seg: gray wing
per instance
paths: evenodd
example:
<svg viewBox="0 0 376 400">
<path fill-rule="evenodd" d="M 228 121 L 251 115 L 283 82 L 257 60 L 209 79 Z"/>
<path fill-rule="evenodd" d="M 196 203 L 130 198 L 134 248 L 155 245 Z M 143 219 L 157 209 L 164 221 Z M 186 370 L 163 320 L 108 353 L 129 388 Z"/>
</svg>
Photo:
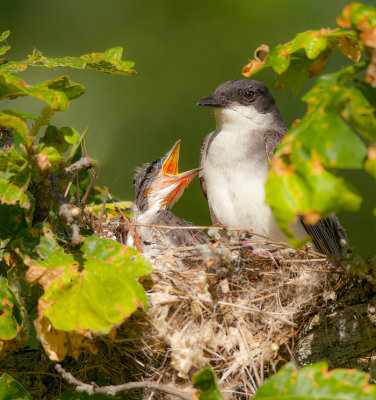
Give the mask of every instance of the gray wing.
<svg viewBox="0 0 376 400">
<path fill-rule="evenodd" d="M 176 229 L 160 228 L 161 232 L 167 234 L 173 242 L 175 247 L 185 246 L 189 246 L 208 243 L 210 242 L 209 238 L 201 231 L 196 229 Z M 189 222 L 184 220 L 176 216 L 175 214 L 168 210 L 162 210 L 158 212 L 156 219 L 154 223 L 158 225 L 164 225 L 181 227 L 185 227 L 194 226 Z"/>
<path fill-rule="evenodd" d="M 206 136 L 202 144 L 200 151 L 200 167 L 204 168 L 206 156 L 210 139 L 214 131 Z M 199 178 L 202 191 L 206 199 L 207 199 L 207 194 L 205 181 L 204 174 L 204 169 L 202 169 L 199 174 Z"/>
<path fill-rule="evenodd" d="M 280 143 L 285 132 L 279 131 L 268 131 L 270 130 L 266 131 L 264 137 L 265 149 L 267 157 L 269 162 L 276 148 Z"/>
<path fill-rule="evenodd" d="M 300 219 L 306 231 L 311 237 L 314 244 L 320 252 L 336 259 L 341 259 L 344 255 L 348 239 L 345 230 L 334 213 L 327 218 L 320 220 L 316 225 L 309 225 L 304 223 L 303 218 Z"/>
</svg>

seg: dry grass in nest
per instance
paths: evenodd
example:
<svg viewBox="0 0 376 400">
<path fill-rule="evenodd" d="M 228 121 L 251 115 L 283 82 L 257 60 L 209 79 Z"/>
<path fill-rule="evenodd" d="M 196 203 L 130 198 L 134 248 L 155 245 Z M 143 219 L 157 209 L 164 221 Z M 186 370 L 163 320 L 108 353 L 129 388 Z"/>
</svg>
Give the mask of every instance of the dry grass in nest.
<svg viewBox="0 0 376 400">
<path fill-rule="evenodd" d="M 226 238 L 208 245 L 170 249 L 161 249 L 160 255 L 151 258 L 154 270 L 151 276 L 153 284 L 147 289 L 148 305 L 139 350 L 135 353 L 127 353 L 126 348 L 118 345 L 116 350 L 121 358 L 126 353 L 132 360 L 132 371 L 141 379 L 152 379 L 160 383 L 172 384 L 183 390 L 191 391 L 192 375 L 203 367 L 210 364 L 217 374 L 220 387 L 231 398 L 251 398 L 265 377 L 293 358 L 292 351 L 292 339 L 308 316 L 317 311 L 323 298 L 332 297 L 334 288 L 342 275 L 325 257 L 315 252 L 289 249 L 284 243 L 254 236 L 243 240 Z M 104 236 L 123 241 L 112 223 L 111 229 L 103 228 Z M 125 322 L 123 333 L 132 328 L 132 320 Z M 114 346 L 115 342 L 108 341 L 108 346 Z"/>
</svg>

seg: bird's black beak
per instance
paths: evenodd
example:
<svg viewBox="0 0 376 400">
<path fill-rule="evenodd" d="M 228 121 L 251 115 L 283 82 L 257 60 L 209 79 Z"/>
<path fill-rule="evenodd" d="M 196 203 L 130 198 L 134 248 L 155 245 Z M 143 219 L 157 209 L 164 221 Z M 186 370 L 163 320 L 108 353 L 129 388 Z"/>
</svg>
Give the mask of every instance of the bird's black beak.
<svg viewBox="0 0 376 400">
<path fill-rule="evenodd" d="M 211 95 L 201 100 L 197 103 L 198 106 L 202 106 L 212 108 L 224 108 L 228 106 L 229 104 L 228 100 L 223 99 L 218 97 L 214 94 Z"/>
</svg>

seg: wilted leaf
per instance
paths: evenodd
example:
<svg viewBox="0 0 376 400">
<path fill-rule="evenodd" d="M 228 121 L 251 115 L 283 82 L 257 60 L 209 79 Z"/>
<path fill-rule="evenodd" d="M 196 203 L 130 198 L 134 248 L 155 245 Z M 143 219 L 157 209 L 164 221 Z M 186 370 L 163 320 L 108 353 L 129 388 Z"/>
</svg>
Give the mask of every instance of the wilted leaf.
<svg viewBox="0 0 376 400">
<path fill-rule="evenodd" d="M 92 69 L 112 74 L 130 75 L 136 72 L 133 70 L 134 62 L 122 60 L 123 47 L 116 47 L 109 49 L 103 53 L 92 53 L 77 57 L 67 57 L 57 58 L 45 57 L 40 51 L 36 50 L 25 60 L 16 62 L 10 61 L 0 65 L 0 70 L 8 73 L 12 73 L 24 71 L 29 66 L 46 67 L 52 69 L 58 67 L 68 67 L 82 69 Z"/>
<path fill-rule="evenodd" d="M 264 68 L 265 64 L 265 60 L 267 55 L 270 51 L 269 46 L 263 44 L 257 48 L 254 53 L 254 60 L 249 60 L 249 63 L 245 66 L 244 66 L 242 70 L 242 74 L 246 77 L 248 77 Z"/>
<path fill-rule="evenodd" d="M 21 329 L 22 323 L 22 316 L 20 304 L 12 290 L 9 286 L 6 278 L 0 276 L 0 351 L 1 351 L 6 341 L 10 340 L 15 338 Z M 1 394 L 1 388 L 0 390 L 0 396 Z"/>
<path fill-rule="evenodd" d="M 201 370 L 193 376 L 193 382 L 194 386 L 198 391 L 197 397 L 201 400 L 223 400 L 223 397 L 221 393 L 218 385 L 216 376 L 211 367 L 207 366 Z"/>
<path fill-rule="evenodd" d="M 340 36 L 337 38 L 338 44 L 338 48 L 341 52 L 344 55 L 352 60 L 352 61 L 357 62 L 360 60 L 361 54 L 361 50 L 359 46 L 355 44 L 355 42 L 348 37 L 346 36 Z"/>
<path fill-rule="evenodd" d="M 362 371 L 353 369 L 336 369 L 329 371 L 326 363 L 322 362 L 313 365 L 307 366 L 299 370 L 291 363 L 287 364 L 277 373 L 268 378 L 258 390 L 253 400 L 271 399 L 286 400 L 298 399 L 337 400 L 347 399 L 348 400 L 372 400 L 376 399 L 376 386 L 369 384 L 370 375 Z"/>
<path fill-rule="evenodd" d="M 54 361 L 62 361 L 67 356 L 71 356 L 77 360 L 84 348 L 95 354 L 98 351 L 94 343 L 86 336 L 78 332 L 68 332 L 55 329 L 47 317 L 40 317 L 33 322 L 34 323 L 38 337 L 42 344 L 45 351 L 50 359 Z"/>
<path fill-rule="evenodd" d="M 32 400 L 32 396 L 15 380 L 9 375 L 5 373 L 3 373 L 0 379 L 0 400 Z"/>
</svg>

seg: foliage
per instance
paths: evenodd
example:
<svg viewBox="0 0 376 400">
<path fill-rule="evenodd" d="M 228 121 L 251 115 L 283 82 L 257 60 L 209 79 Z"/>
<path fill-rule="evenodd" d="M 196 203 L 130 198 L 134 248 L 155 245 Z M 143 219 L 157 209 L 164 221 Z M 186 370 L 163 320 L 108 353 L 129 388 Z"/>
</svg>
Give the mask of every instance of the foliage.
<svg viewBox="0 0 376 400">
<path fill-rule="evenodd" d="M 361 204 L 362 199 L 351 183 L 339 176 L 340 169 L 364 169 L 376 179 L 376 156 L 375 152 L 376 134 L 376 67 L 376 8 L 357 3 L 353 3 L 345 7 L 337 21 L 341 27 L 350 29 L 330 29 L 312 30 L 297 34 L 293 40 L 285 44 L 280 44 L 271 50 L 264 44 L 255 51 L 255 57 L 243 70 L 243 74 L 248 77 L 267 67 L 271 67 L 274 71 L 277 88 L 291 88 L 295 94 L 299 92 L 306 80 L 320 74 L 336 47 L 354 63 L 331 74 L 323 75 L 317 79 L 312 89 L 301 98 L 308 106 L 306 114 L 294 123 L 273 158 L 270 174 L 266 186 L 266 197 L 280 226 L 295 245 L 299 243 L 294 239 L 290 225 L 299 214 L 307 224 L 315 224 L 320 218 L 343 211 L 357 211 Z"/>
<path fill-rule="evenodd" d="M 223 400 L 223 397 L 220 391 L 215 374 L 210 366 L 209 366 L 202 369 L 196 374 L 193 377 L 193 383 L 195 388 L 198 389 L 198 395 L 197 395 L 200 400 Z"/>
<path fill-rule="evenodd" d="M 307 366 L 299 370 L 291 363 L 284 366 L 281 370 L 266 381 L 258 390 L 254 398 L 256 400 L 266 399 L 271 400 L 288 400 L 292 399 L 299 400 L 307 400 L 311 399 L 324 400 L 346 399 L 351 400 L 367 400 L 376 399 L 376 386 L 369 383 L 369 374 L 353 369 L 336 369 L 329 371 L 326 363 L 323 362 Z"/>
<path fill-rule="evenodd" d="M 146 308 L 147 299 L 143 287 L 137 282 L 138 278 L 151 272 L 150 263 L 134 250 L 113 241 L 96 237 L 93 229 L 79 231 L 79 224 L 83 209 L 76 192 L 81 192 L 81 196 L 86 192 L 91 176 L 87 169 L 93 166 L 92 159 L 82 158 L 81 143 L 86 132 L 80 133 L 70 127 L 57 127 L 50 122 L 54 112 L 67 110 L 70 101 L 85 93 L 84 87 L 63 76 L 31 86 L 14 74 L 33 66 L 52 68 L 60 66 L 84 69 L 93 69 L 112 74 L 128 75 L 134 73 L 132 62 L 122 60 L 122 48 L 117 47 L 102 53 L 94 53 L 78 57 L 48 58 L 36 50 L 26 60 L 14 62 L 4 58 L 0 59 L 0 98 L 14 99 L 19 96 L 30 96 L 38 98 L 47 104 L 38 116 L 22 111 L 6 110 L 0 111 L 0 190 L 1 194 L 0 215 L 2 228 L 0 234 L 0 292 L 1 296 L 0 313 L 0 352 L 35 343 L 35 332 L 42 342 L 48 355 L 53 359 L 63 359 L 66 355 L 79 356 L 82 346 L 93 349 L 88 343 L 93 335 L 108 333 L 121 323 L 138 308 Z M 0 384 L 16 388 L 19 392 L 19 398 L 29 398 L 10 377 L 4 375 Z M 3 56 L 10 48 L 5 42 L 9 34 L 8 30 L 0 36 L 0 52 Z M 79 172 L 85 179 L 77 179 L 80 187 L 67 188 L 67 182 Z M 67 190 L 67 195 L 75 194 L 76 206 L 62 194 Z M 11 398 L 11 389 L 4 398 Z M 37 286 L 44 290 L 33 290 Z"/>
<path fill-rule="evenodd" d="M 31 400 L 31 396 L 19 383 L 6 373 L 3 373 L 0 379 L 0 400 Z"/>
</svg>

